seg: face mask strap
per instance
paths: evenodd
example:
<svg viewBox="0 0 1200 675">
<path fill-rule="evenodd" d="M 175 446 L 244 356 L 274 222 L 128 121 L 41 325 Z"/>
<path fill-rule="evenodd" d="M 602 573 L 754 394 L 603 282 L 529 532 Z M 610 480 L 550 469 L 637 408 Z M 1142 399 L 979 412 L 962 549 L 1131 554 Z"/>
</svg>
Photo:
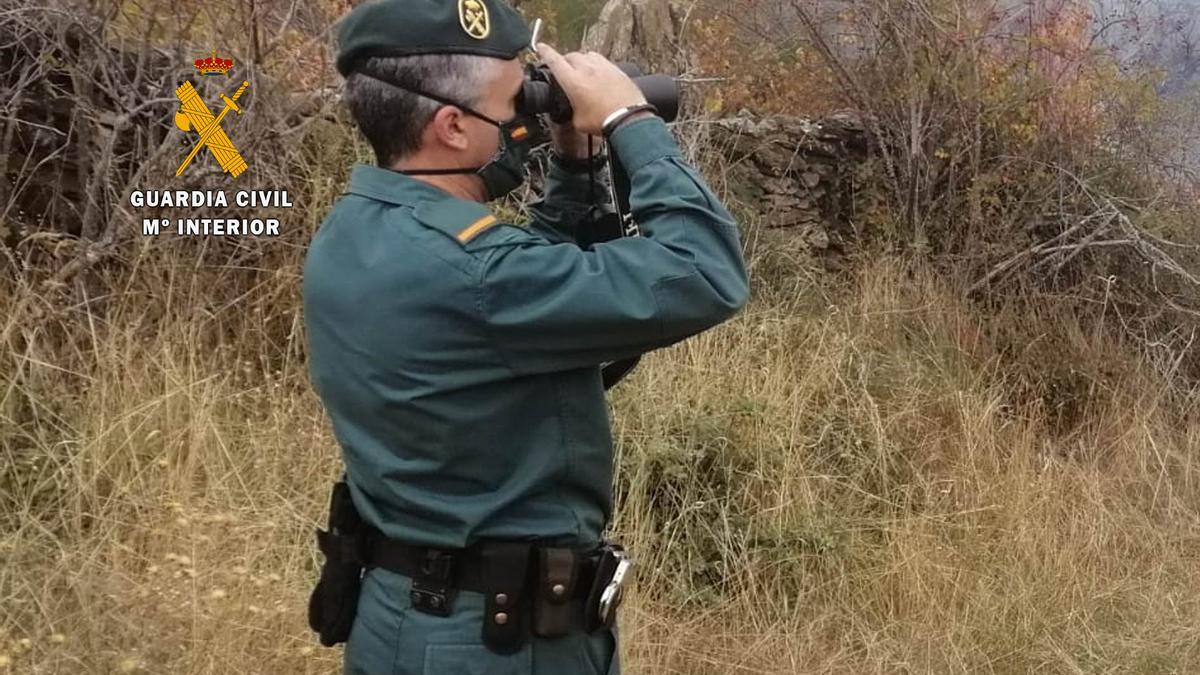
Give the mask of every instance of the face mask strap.
<svg viewBox="0 0 1200 675">
<path fill-rule="evenodd" d="M 371 73 L 362 71 L 358 71 L 358 73 L 389 85 L 438 102 L 448 106 L 456 107 L 471 115 L 483 120 L 499 128 L 502 124 L 496 120 L 473 109 L 463 104 L 438 95 L 403 85 Z"/>
<path fill-rule="evenodd" d="M 473 174 L 478 172 L 478 169 L 466 168 L 458 169 L 423 169 L 401 170 L 396 170 L 396 172 L 406 175 L 441 175 L 464 174 Z"/>
</svg>

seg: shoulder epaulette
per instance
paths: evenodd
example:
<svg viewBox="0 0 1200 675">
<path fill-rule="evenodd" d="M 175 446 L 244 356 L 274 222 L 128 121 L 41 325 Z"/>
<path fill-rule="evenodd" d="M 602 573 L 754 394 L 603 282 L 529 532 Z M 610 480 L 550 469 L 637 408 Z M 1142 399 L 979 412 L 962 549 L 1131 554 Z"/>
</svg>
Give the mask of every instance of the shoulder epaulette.
<svg viewBox="0 0 1200 675">
<path fill-rule="evenodd" d="M 444 199 L 422 201 L 415 207 L 414 216 L 421 222 L 453 238 L 460 244 L 465 245 L 477 236 L 499 222 L 483 204 L 459 199 L 448 198 Z"/>
<path fill-rule="evenodd" d="M 498 222 L 498 221 L 493 215 L 489 214 L 476 220 L 458 233 L 455 237 L 461 244 L 466 244 L 472 239 Z"/>
</svg>

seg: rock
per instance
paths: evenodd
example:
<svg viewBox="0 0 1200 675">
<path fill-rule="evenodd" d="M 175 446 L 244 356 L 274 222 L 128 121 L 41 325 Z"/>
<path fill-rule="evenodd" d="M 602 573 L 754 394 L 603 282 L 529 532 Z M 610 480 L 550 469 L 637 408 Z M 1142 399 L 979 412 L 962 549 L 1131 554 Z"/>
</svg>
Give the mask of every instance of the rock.
<svg viewBox="0 0 1200 675">
<path fill-rule="evenodd" d="M 686 66 L 684 57 L 680 54 L 678 37 L 685 10 L 668 0 L 609 0 L 603 7 L 596 23 L 588 29 L 582 44 L 583 49 L 599 52 L 614 62 L 634 62 L 645 72 L 662 72 L 672 74 L 682 73 Z"/>
</svg>

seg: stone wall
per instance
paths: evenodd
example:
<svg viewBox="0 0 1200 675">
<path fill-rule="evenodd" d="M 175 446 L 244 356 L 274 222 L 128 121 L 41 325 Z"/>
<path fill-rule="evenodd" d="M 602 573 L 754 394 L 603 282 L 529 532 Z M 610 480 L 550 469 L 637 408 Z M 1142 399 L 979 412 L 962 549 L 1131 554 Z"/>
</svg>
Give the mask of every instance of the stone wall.
<svg viewBox="0 0 1200 675">
<path fill-rule="evenodd" d="M 784 116 L 757 117 L 744 112 L 738 117 L 714 121 L 711 134 L 712 144 L 719 156 L 718 160 L 726 169 L 730 198 L 759 218 L 765 227 L 791 229 L 814 249 L 823 250 L 851 235 L 851 223 L 866 178 L 864 161 L 868 152 L 868 136 L 860 122 L 852 115 L 846 114 L 815 120 Z"/>
</svg>

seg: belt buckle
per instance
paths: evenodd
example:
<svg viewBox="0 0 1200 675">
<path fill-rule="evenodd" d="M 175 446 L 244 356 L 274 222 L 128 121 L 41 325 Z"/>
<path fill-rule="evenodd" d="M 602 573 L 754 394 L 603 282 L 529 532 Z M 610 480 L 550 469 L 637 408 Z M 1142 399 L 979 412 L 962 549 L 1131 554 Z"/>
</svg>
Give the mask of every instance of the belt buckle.
<svg viewBox="0 0 1200 675">
<path fill-rule="evenodd" d="M 612 577 L 602 592 L 598 605 L 598 615 L 602 625 L 610 626 L 615 616 L 615 611 L 623 599 L 623 590 L 628 573 L 633 564 L 631 560 L 623 550 L 615 549 L 610 552 L 618 561 Z"/>
</svg>

